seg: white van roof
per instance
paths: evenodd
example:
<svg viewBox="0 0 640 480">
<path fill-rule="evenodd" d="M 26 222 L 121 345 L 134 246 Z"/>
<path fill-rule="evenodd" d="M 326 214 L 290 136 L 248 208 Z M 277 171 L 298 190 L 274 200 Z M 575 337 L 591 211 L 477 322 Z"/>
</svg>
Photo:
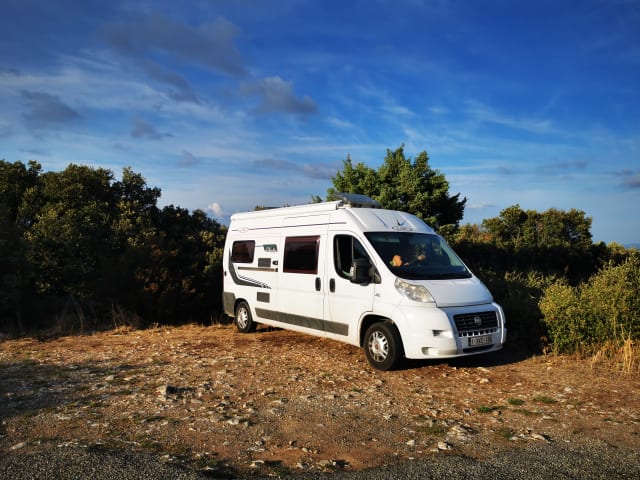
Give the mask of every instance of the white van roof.
<svg viewBox="0 0 640 480">
<path fill-rule="evenodd" d="M 233 214 L 230 221 L 247 225 L 246 221 L 257 220 L 263 220 L 269 218 L 279 218 L 291 225 L 291 221 L 301 217 L 320 215 L 341 210 L 349 217 L 359 225 L 362 231 L 397 231 L 435 233 L 434 230 L 417 217 L 409 213 L 379 208 L 379 203 L 363 195 L 348 194 L 343 200 L 261 210 Z"/>
<path fill-rule="evenodd" d="M 353 208 L 348 211 L 361 225 L 363 231 L 383 231 L 390 230 L 392 231 L 407 232 L 435 233 L 433 229 L 416 216 L 405 212 L 383 209 L 361 208 Z"/>
</svg>

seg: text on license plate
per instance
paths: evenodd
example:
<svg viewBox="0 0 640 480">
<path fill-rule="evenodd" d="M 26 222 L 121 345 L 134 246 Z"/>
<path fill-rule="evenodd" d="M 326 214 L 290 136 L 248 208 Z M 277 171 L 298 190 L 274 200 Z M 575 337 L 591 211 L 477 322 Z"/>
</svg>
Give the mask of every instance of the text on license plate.
<svg viewBox="0 0 640 480">
<path fill-rule="evenodd" d="M 491 336 L 489 335 L 484 335 L 486 336 L 469 337 L 468 341 L 468 345 L 471 346 L 476 346 L 489 345 L 492 343 L 491 340 Z"/>
</svg>

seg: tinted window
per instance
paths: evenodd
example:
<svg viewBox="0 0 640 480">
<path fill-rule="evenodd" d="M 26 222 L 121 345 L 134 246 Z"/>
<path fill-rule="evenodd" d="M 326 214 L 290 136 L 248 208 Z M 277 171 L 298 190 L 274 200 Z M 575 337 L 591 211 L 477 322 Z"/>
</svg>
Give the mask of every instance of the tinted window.
<svg viewBox="0 0 640 480">
<path fill-rule="evenodd" d="M 283 271 L 289 273 L 317 274 L 319 243 L 319 236 L 307 236 L 305 237 L 287 237 L 285 241 L 283 267 Z"/>
<path fill-rule="evenodd" d="M 233 243 L 232 248 L 231 258 L 234 263 L 252 263 L 254 259 L 255 243 L 252 239 L 251 241 L 237 241 Z"/>
</svg>

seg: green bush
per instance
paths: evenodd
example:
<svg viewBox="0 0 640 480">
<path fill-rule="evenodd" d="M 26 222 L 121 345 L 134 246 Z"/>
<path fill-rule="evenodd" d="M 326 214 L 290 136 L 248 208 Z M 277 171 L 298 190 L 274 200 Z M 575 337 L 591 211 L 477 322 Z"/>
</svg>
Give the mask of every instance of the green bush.
<svg viewBox="0 0 640 480">
<path fill-rule="evenodd" d="M 533 352 L 540 349 L 543 337 L 547 334 L 540 321 L 541 315 L 538 303 L 545 289 L 554 281 L 555 277 L 546 276 L 536 271 L 523 272 L 519 271 L 510 271 L 497 273 L 491 270 L 482 270 L 476 272 L 492 293 L 496 302 L 502 306 L 506 317 L 508 333 L 508 343 L 512 348 L 522 349 Z"/>
<path fill-rule="evenodd" d="M 561 353 L 589 352 L 612 342 L 620 345 L 627 339 L 640 340 L 640 256 L 636 254 L 630 256 L 618 265 L 610 264 L 603 268 L 586 282 L 572 288 L 564 279 L 554 283 L 546 289 L 539 303 L 541 313 L 555 351 Z"/>
</svg>

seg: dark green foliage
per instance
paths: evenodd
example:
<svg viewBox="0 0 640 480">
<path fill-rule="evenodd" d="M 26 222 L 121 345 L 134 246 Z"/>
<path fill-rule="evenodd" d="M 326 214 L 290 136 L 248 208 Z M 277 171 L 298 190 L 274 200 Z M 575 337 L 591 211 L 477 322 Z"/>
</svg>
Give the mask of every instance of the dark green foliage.
<svg viewBox="0 0 640 480">
<path fill-rule="evenodd" d="M 596 267 L 592 258 L 591 219 L 585 216 L 584 212 L 573 209 L 567 212 L 555 209 L 550 209 L 541 213 L 531 210 L 525 211 L 517 205 L 504 209 L 499 217 L 483 220 L 480 232 L 498 252 L 494 260 L 504 259 L 499 266 L 501 270 L 516 268 L 521 271 L 534 269 L 548 275 L 553 274 L 567 277 L 573 280 L 579 280 L 593 273 Z"/>
<path fill-rule="evenodd" d="M 23 238 L 21 230 L 16 221 L 24 193 L 35 185 L 41 168 L 36 162 L 29 162 L 28 167 L 19 162 L 11 163 L 0 161 L 0 329 L 5 328 L 18 331 L 23 330 L 26 322 L 25 316 L 28 315 L 30 265 L 27 259 L 26 243 Z"/>
<path fill-rule="evenodd" d="M 144 243 L 146 262 L 137 262 L 135 269 L 135 279 L 142 291 L 144 318 L 150 321 L 166 323 L 176 323 L 206 318 L 215 311 L 220 311 L 221 285 L 217 281 L 221 274 L 222 248 L 224 240 L 224 230 L 199 209 L 190 214 L 187 210 L 172 206 L 167 206 L 160 211 L 158 228 Z"/>
<path fill-rule="evenodd" d="M 220 310 L 221 272 L 220 268 L 225 229 L 201 211 L 192 212 L 171 206 L 160 209 L 156 206 L 161 190 L 148 187 L 143 177 L 128 168 L 124 169 L 121 181 L 116 181 L 109 170 L 73 165 L 60 172 L 41 173 L 39 164 L 31 162 L 28 168 L 19 162 L 12 164 L 0 161 L 0 282 L 0 329 L 19 333 L 36 328 L 61 328 L 67 330 L 110 324 L 134 323 L 138 325 L 210 320 L 212 314 Z"/>
<path fill-rule="evenodd" d="M 332 178 L 334 187 L 328 190 L 328 198 L 332 199 L 336 192 L 364 194 L 379 201 L 384 208 L 404 211 L 414 214 L 436 229 L 448 225 L 457 225 L 463 216 L 466 198 L 460 199 L 460 193 L 449 197 L 449 185 L 444 175 L 429 166 L 429 159 L 426 151 L 421 152 L 414 161 L 405 157 L 403 145 L 394 151 L 388 150 L 383 165 L 376 171 L 359 162 L 354 168 L 349 156 L 343 163 L 344 169 Z"/>
<path fill-rule="evenodd" d="M 37 293 L 65 298 L 70 297 L 83 302 L 90 301 L 93 292 L 101 281 L 101 266 L 110 255 L 112 248 L 111 226 L 114 220 L 114 199 L 111 187 L 112 175 L 110 171 L 82 166 L 71 165 L 61 173 L 50 172 L 40 175 L 35 185 L 24 193 L 18 216 L 18 224 L 22 227 L 23 237 L 27 244 L 27 257 L 33 270 L 33 280 Z"/>
<path fill-rule="evenodd" d="M 536 352 L 550 342 L 555 349 L 565 350 L 565 341 L 575 345 L 576 331 L 583 335 L 598 322 L 585 316 L 576 306 L 579 302 L 576 292 L 583 290 L 575 286 L 584 284 L 605 265 L 620 265 L 634 253 L 618 245 L 592 244 L 590 231 L 591 221 L 583 212 L 573 209 L 568 212 L 552 209 L 545 212 L 525 211 L 516 205 L 503 210 L 499 217 L 484 220 L 481 225 L 464 225 L 455 232 L 451 241 L 457 252 L 488 286 L 497 302 L 503 306 L 508 323 L 510 345 Z M 608 310 L 592 302 L 592 309 L 610 320 L 616 318 L 623 304 L 619 303 Z M 618 286 L 622 293 L 628 286 Z M 549 320 L 549 315 L 563 320 Z M 572 325 L 567 316 L 576 321 Z"/>
</svg>

